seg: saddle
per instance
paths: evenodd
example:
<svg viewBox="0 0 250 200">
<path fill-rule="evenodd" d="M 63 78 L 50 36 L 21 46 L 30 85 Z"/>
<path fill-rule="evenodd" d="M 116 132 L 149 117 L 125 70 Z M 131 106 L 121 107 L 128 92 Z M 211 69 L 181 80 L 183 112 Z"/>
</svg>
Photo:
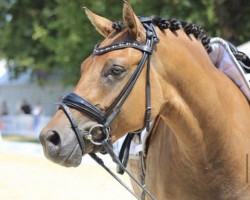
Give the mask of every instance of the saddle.
<svg viewBox="0 0 250 200">
<path fill-rule="evenodd" d="M 230 43 L 220 38 L 213 38 L 210 40 L 210 44 L 212 48 L 212 50 L 209 56 L 214 65 L 222 72 L 230 78 L 239 88 L 248 100 L 250 103 L 250 60 L 244 53 L 240 52 Z"/>
</svg>

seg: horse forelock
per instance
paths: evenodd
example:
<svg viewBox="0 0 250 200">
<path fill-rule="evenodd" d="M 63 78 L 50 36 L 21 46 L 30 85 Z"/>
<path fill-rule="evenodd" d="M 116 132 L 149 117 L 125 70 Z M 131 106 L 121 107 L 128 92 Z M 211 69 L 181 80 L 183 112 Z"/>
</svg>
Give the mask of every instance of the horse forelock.
<svg viewBox="0 0 250 200">
<path fill-rule="evenodd" d="M 126 26 L 126 24 L 122 21 L 115 21 L 117 22 L 113 22 L 112 27 L 113 29 L 119 32 L 119 31 L 123 30 Z"/>
</svg>

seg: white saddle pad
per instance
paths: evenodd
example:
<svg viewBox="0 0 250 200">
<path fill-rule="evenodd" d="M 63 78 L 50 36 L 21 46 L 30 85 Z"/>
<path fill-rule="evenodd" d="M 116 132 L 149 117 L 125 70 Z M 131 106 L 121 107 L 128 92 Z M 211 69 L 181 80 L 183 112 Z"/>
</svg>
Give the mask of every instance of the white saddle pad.
<svg viewBox="0 0 250 200">
<path fill-rule="evenodd" d="M 210 41 L 211 46 L 213 50 L 212 51 L 209 55 L 213 63 L 216 67 L 230 78 L 236 84 L 246 97 L 250 103 L 250 74 L 245 72 L 240 65 L 237 60 L 234 56 L 227 42 L 220 38 L 212 38 Z"/>
</svg>

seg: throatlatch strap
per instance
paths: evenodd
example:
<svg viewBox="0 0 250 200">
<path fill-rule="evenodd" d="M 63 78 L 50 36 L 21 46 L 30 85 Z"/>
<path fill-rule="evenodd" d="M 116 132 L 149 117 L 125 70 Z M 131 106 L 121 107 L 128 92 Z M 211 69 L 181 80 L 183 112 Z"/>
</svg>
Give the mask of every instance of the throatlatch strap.
<svg viewBox="0 0 250 200">
<path fill-rule="evenodd" d="M 127 167 L 128 160 L 129 156 L 130 146 L 131 146 L 131 142 L 135 134 L 136 133 L 128 133 L 123 143 L 119 153 L 119 159 L 125 168 L 126 167 Z M 124 170 L 119 166 L 121 165 L 117 165 L 117 173 L 122 174 L 124 174 Z"/>
</svg>

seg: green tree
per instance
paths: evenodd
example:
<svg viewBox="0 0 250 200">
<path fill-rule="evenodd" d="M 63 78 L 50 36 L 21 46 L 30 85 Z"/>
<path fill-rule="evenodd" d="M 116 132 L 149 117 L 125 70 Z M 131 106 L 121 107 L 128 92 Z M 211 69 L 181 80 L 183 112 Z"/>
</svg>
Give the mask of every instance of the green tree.
<svg viewBox="0 0 250 200">
<path fill-rule="evenodd" d="M 86 6 L 95 12 L 114 21 L 122 19 L 122 1 L 118 0 L 76 0 L 72 1 L 60 0 L 0 0 L 0 57 L 7 60 L 10 68 L 18 74 L 23 71 L 28 67 L 32 69 L 41 79 L 46 79 L 47 74 L 52 72 L 62 74 L 64 84 L 75 83 L 79 78 L 80 64 L 92 51 L 94 44 L 102 40 L 102 37 L 97 33 L 88 20 L 83 11 L 82 7 Z M 250 39 L 250 6 L 248 0 L 203 0 L 199 1 L 191 0 L 131 0 L 129 1 L 138 15 L 143 16 L 157 15 L 184 20 L 202 25 L 210 35 L 223 37 L 237 45 Z"/>
</svg>

